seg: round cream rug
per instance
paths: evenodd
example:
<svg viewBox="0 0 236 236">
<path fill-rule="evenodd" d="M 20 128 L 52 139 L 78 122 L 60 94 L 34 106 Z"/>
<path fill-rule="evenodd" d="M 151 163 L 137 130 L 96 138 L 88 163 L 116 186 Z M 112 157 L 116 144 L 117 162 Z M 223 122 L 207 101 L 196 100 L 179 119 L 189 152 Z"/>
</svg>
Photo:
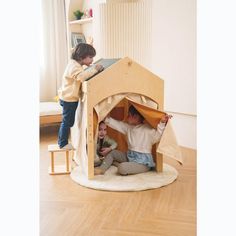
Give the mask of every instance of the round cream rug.
<svg viewBox="0 0 236 236">
<path fill-rule="evenodd" d="M 108 169 L 104 175 L 99 175 L 95 176 L 93 180 L 88 180 L 86 176 L 82 172 L 78 166 L 73 169 L 70 176 L 76 182 L 81 185 L 86 187 L 100 190 L 113 191 L 137 191 L 158 188 L 169 184 L 173 182 L 177 178 L 178 174 L 177 170 L 173 167 L 167 164 L 163 164 L 163 173 L 158 173 L 155 171 L 147 171 L 149 172 L 134 175 L 122 176 L 117 174 L 117 167 L 112 166 Z"/>
</svg>

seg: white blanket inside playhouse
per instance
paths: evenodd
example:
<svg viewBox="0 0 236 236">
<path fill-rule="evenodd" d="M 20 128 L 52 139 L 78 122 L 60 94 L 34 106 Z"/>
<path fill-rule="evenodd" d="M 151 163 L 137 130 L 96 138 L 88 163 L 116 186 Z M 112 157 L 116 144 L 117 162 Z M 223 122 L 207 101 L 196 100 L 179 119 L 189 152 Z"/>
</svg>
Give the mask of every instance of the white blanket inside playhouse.
<svg viewBox="0 0 236 236">
<path fill-rule="evenodd" d="M 87 176 L 88 168 L 87 145 L 86 141 L 87 141 L 86 135 L 87 125 L 87 116 L 84 114 L 87 114 L 87 101 L 85 96 L 82 103 L 81 102 L 77 109 L 75 123 L 71 130 L 71 135 L 72 143 L 76 150 L 75 153 L 74 159 L 77 164 L 79 169 L 83 173 Z M 124 94 L 120 94 L 112 96 L 104 100 L 96 105 L 95 109 L 98 116 L 98 122 L 104 119 L 107 115 L 119 102 L 125 98 L 127 99 L 146 106 L 152 108 L 157 109 L 157 104 L 147 97 L 135 94 L 125 93 Z M 162 154 L 174 159 L 180 163 L 182 163 L 182 157 L 181 152 L 179 148 L 170 120 L 167 125 L 157 148 L 157 152 L 162 153 Z M 95 138 L 96 141 L 96 135 Z"/>
</svg>

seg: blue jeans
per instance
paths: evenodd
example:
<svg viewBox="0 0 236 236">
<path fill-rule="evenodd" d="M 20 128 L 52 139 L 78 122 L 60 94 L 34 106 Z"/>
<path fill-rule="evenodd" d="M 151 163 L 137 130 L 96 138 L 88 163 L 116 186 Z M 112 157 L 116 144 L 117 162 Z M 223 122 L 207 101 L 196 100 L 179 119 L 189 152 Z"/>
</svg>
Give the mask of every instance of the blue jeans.
<svg viewBox="0 0 236 236">
<path fill-rule="evenodd" d="M 78 102 L 68 102 L 61 100 L 60 101 L 60 105 L 63 107 L 62 122 L 60 126 L 59 132 L 58 135 L 58 144 L 60 148 L 61 148 L 68 144 L 68 141 L 70 129 L 73 125 L 75 120 L 75 114 L 78 104 Z"/>
</svg>

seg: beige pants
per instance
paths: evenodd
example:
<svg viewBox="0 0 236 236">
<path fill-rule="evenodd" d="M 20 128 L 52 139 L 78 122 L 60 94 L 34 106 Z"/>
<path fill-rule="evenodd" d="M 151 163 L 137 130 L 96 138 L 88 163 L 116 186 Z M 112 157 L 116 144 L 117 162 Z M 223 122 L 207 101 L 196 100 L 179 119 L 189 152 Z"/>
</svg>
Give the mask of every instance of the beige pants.
<svg viewBox="0 0 236 236">
<path fill-rule="evenodd" d="M 112 164 L 114 162 L 116 162 L 121 163 L 117 166 L 118 168 L 118 173 L 122 175 L 136 174 L 146 172 L 150 170 L 150 169 L 148 166 L 134 162 L 129 162 L 127 156 L 125 155 L 127 154 L 117 150 L 113 150 L 107 155 L 100 166 L 100 168 L 106 171 Z"/>
</svg>

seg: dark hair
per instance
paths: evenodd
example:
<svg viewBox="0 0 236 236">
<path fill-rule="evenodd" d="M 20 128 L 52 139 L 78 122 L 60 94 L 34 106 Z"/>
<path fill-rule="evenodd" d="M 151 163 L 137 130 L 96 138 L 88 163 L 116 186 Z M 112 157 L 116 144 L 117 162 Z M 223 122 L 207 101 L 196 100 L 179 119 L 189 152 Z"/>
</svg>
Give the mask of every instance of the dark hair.
<svg viewBox="0 0 236 236">
<path fill-rule="evenodd" d="M 140 119 L 140 120 L 142 123 L 145 119 L 136 109 L 132 104 L 129 108 L 128 112 L 129 112 L 131 116 L 138 115 Z"/>
<path fill-rule="evenodd" d="M 89 44 L 83 43 L 79 43 L 73 50 L 71 57 L 71 59 L 73 59 L 77 61 L 79 61 L 87 57 L 88 56 L 94 57 L 96 54 L 96 50 Z"/>
<path fill-rule="evenodd" d="M 99 122 L 99 128 L 101 124 L 105 124 L 106 125 L 104 120 L 103 120 Z"/>
</svg>

